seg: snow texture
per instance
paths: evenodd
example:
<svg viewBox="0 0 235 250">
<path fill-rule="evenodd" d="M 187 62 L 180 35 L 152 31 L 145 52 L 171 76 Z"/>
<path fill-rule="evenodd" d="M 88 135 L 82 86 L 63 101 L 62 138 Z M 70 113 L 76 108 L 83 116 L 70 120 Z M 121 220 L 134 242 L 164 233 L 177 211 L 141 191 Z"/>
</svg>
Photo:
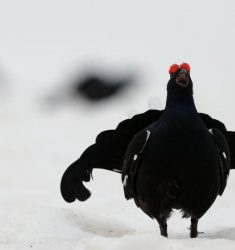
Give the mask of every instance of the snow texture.
<svg viewBox="0 0 235 250">
<path fill-rule="evenodd" d="M 96 136 L 100 131 L 113 128 L 130 114 L 147 111 L 149 103 L 158 109 L 165 100 L 169 66 L 174 63 L 188 62 L 191 66 L 191 74 L 194 82 L 195 102 L 199 111 L 207 113 L 225 122 L 228 129 L 235 130 L 234 102 L 235 14 L 235 0 L 220 0 L 138 1 L 131 0 L 69 1 L 43 0 L 39 1 L 21 0 L 1 1 L 0 12 L 0 28 L 1 32 L 0 47 L 0 176 L 0 250 L 24 250 L 28 249 L 47 250 L 101 250 L 110 249 L 119 250 L 132 249 L 139 250 L 146 249 L 177 250 L 196 249 L 235 250 L 235 174 L 232 170 L 227 187 L 222 197 L 218 197 L 215 203 L 199 222 L 199 231 L 203 233 L 196 239 L 189 239 L 189 220 L 183 219 L 176 211 L 169 220 L 169 239 L 160 236 L 157 222 L 152 220 L 136 207 L 133 201 L 125 201 L 120 174 L 99 170 L 94 171 L 94 180 L 86 184 L 92 192 L 91 198 L 83 203 L 77 202 L 70 204 L 65 203 L 60 194 L 59 186 L 62 175 L 67 166 L 79 157 L 85 148 L 94 142 Z M 81 99 L 69 101 L 56 106 L 50 105 L 45 101 L 50 93 L 64 88 L 65 93 L 74 76 L 82 74 L 88 67 L 111 74 L 119 74 L 125 72 L 135 72 L 137 79 L 138 87 L 132 91 L 96 105 L 88 104 Z"/>
</svg>

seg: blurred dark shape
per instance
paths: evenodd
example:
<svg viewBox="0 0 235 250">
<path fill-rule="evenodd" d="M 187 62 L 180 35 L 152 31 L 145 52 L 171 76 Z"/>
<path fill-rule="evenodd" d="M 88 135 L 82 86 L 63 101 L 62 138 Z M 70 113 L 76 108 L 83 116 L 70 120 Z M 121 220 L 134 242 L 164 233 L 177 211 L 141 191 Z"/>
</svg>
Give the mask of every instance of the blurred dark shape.
<svg viewBox="0 0 235 250">
<path fill-rule="evenodd" d="M 122 72 L 118 69 L 112 72 L 108 70 L 99 70 L 90 68 L 84 72 L 80 72 L 69 79 L 64 79 L 63 82 L 67 82 L 66 84 L 62 84 L 57 90 L 55 89 L 51 90 L 51 94 L 43 98 L 47 109 L 58 108 L 72 102 L 74 105 L 78 100 L 80 108 L 82 103 L 87 104 L 101 104 L 105 101 L 109 101 L 113 97 L 117 97 L 125 95 L 130 93 L 130 89 L 134 86 L 138 88 L 138 78 L 133 70 L 126 70 Z"/>
<path fill-rule="evenodd" d="M 127 77 L 120 79 L 121 78 L 118 79 L 114 77 L 109 76 L 103 76 L 96 74 L 88 74 L 80 80 L 75 84 L 74 85 L 73 93 L 76 95 L 80 95 L 80 94 L 87 99 L 91 101 L 100 101 L 115 95 L 121 92 L 127 87 L 131 85 L 132 81 L 131 77 Z"/>
</svg>

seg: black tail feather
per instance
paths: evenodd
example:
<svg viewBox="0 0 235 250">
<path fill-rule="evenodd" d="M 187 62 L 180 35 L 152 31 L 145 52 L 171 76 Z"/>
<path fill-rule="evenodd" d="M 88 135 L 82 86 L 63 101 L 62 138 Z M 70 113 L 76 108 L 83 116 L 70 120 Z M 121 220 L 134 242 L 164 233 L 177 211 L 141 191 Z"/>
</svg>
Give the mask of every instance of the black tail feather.
<svg viewBox="0 0 235 250">
<path fill-rule="evenodd" d="M 102 132 L 98 135 L 96 139 L 96 143 L 87 148 L 83 153 L 80 158 L 71 165 L 67 169 L 64 174 L 61 181 L 61 193 L 65 201 L 72 202 L 76 199 L 83 201 L 89 198 L 91 194 L 89 190 L 84 186 L 83 181 L 87 182 L 90 181 L 91 176 L 93 168 L 99 168 L 108 170 L 113 171 L 118 173 L 122 173 L 122 165 L 125 152 L 128 145 L 131 140 L 136 133 L 140 130 L 154 121 L 160 117 L 162 111 L 154 110 L 150 110 L 142 114 L 137 115 L 130 119 L 125 120 L 119 123 L 116 129 L 112 130 L 107 130 Z"/>
<path fill-rule="evenodd" d="M 235 132 L 231 131 L 228 131 L 226 135 L 227 140 L 230 152 L 230 165 L 231 169 L 235 169 Z"/>
<path fill-rule="evenodd" d="M 85 201 L 91 196 L 91 192 L 84 186 L 83 182 L 89 182 L 92 176 L 92 172 L 94 168 L 99 168 L 121 173 L 122 160 L 123 156 L 122 155 L 122 151 L 115 150 L 115 146 L 110 145 L 110 147 L 100 144 L 96 143 L 87 148 L 83 153 L 79 159 L 69 166 L 63 175 L 61 182 L 61 192 L 62 196 L 66 202 L 74 202 L 76 198 L 80 201 Z"/>
<path fill-rule="evenodd" d="M 89 190 L 84 186 L 83 182 L 80 182 L 76 184 L 75 189 L 75 195 L 76 199 L 78 199 L 80 201 L 86 201 L 89 197 L 90 199 L 91 194 L 90 190 Z"/>
<path fill-rule="evenodd" d="M 63 175 L 61 182 L 61 186 L 60 187 L 62 196 L 66 202 L 74 202 L 76 198 L 77 199 L 81 201 L 85 201 L 86 200 L 90 197 L 91 193 L 88 189 L 84 186 L 83 181 L 89 181 L 91 176 L 91 170 L 86 169 L 85 171 L 79 164 L 79 160 L 78 160 L 69 166 Z"/>
</svg>

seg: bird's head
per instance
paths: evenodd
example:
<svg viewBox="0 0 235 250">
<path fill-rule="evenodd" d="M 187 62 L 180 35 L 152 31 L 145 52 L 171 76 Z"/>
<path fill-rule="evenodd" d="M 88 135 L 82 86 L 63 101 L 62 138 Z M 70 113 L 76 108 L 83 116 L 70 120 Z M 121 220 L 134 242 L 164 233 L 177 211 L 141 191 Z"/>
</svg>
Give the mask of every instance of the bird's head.
<svg viewBox="0 0 235 250">
<path fill-rule="evenodd" d="M 168 92 L 170 91 L 174 91 L 174 93 L 177 93 L 185 95 L 186 94 L 192 94 L 192 81 L 190 75 L 190 68 L 189 64 L 185 63 L 183 63 L 180 65 L 175 64 L 171 65 L 170 70 L 169 68 L 170 79 L 168 83 L 167 88 Z"/>
</svg>

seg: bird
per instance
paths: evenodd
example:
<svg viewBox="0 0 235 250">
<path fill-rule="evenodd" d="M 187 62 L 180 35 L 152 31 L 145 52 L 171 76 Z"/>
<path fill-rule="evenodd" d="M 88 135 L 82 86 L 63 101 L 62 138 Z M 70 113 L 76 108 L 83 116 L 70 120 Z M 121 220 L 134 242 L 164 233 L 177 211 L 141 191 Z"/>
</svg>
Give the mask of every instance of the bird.
<svg viewBox="0 0 235 250">
<path fill-rule="evenodd" d="M 88 182 L 91 180 L 93 169 L 103 169 L 121 174 L 123 173 L 123 161 L 129 144 L 137 133 L 154 122 L 159 121 L 165 110 L 158 110 L 154 109 L 133 116 L 132 118 L 121 121 L 115 129 L 106 130 L 101 132 L 96 138 L 95 143 L 90 146 L 86 149 L 84 151 L 79 158 L 68 167 L 63 174 L 60 185 L 61 195 L 66 202 L 74 202 L 76 199 L 80 201 L 85 201 L 91 196 L 91 192 L 85 187 L 84 182 Z M 213 118 L 209 115 L 204 113 L 198 113 L 207 130 L 212 132 L 215 129 L 224 135 L 229 148 L 231 170 L 235 168 L 235 132 L 227 130 L 223 122 Z M 127 179 L 126 182 L 128 184 Z"/>
<path fill-rule="evenodd" d="M 132 84 L 132 79 L 129 77 L 123 77 L 119 79 L 115 79 L 115 77 L 108 77 L 110 78 L 97 74 L 87 74 L 87 75 L 78 81 L 74 84 L 73 91 L 75 96 L 80 95 L 81 95 L 88 100 L 92 102 L 96 102 L 101 101 L 117 94 L 121 92 L 126 88 Z"/>
<path fill-rule="evenodd" d="M 133 198 L 137 206 L 152 219 L 156 219 L 159 225 L 161 235 L 167 237 L 167 221 L 174 209 L 180 209 L 184 218 L 191 218 L 190 237 L 194 238 L 198 236 L 198 221 L 204 215 L 214 202 L 218 194 L 222 195 L 227 183 L 230 169 L 230 159 L 229 148 L 225 137 L 218 129 L 213 128 L 209 131 L 197 111 L 195 105 L 193 97 L 193 85 L 190 74 L 190 66 L 186 63 L 179 65 L 172 65 L 169 71 L 170 75 L 170 79 L 167 85 L 167 98 L 165 110 L 159 119 L 138 132 L 131 141 L 125 153 L 122 171 L 122 180 L 126 199 Z"/>
</svg>

